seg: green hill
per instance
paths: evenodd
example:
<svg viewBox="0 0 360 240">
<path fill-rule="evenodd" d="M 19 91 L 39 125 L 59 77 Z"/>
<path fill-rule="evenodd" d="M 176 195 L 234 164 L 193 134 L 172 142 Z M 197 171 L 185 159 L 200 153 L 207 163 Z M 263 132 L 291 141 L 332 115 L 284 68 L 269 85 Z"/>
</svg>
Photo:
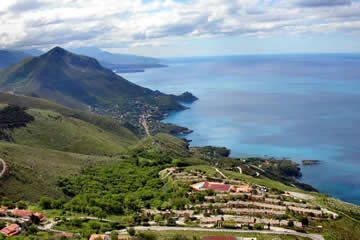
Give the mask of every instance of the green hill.
<svg viewBox="0 0 360 240">
<path fill-rule="evenodd" d="M 101 129 L 84 121 L 74 118 L 70 118 L 55 112 L 35 109 L 30 109 L 27 112 L 36 119 L 25 127 L 19 128 L 12 130 L 10 136 L 15 143 L 29 146 L 46 148 L 69 152 L 79 153 L 93 155 L 108 155 L 117 154 L 124 151 L 126 147 L 134 143 L 134 138 L 129 138 L 126 136 L 120 136 Z"/>
<path fill-rule="evenodd" d="M 36 98 L 32 97 L 18 96 L 10 94 L 0 92 L 0 104 L 14 105 L 30 109 L 37 109 L 46 110 L 59 113 L 68 119 L 75 119 L 83 121 L 89 124 L 93 125 L 101 130 L 106 132 L 110 132 L 114 135 L 118 136 L 123 139 L 126 139 L 126 142 L 130 141 L 133 142 L 137 141 L 137 137 L 129 130 L 123 126 L 118 122 L 109 118 L 86 112 L 71 109 L 44 99 Z"/>
<path fill-rule="evenodd" d="M 9 169 L 6 175 L 0 180 L 0 195 L 15 200 L 24 200 L 37 201 L 43 196 L 61 197 L 64 194 L 56 187 L 57 178 L 61 176 L 70 176 L 68 175 L 79 173 L 83 167 L 110 160 L 109 158 L 83 155 L 56 151 L 42 148 L 35 148 L 11 143 L 1 142 L 0 140 L 0 158 L 4 159 Z"/>
<path fill-rule="evenodd" d="M 76 113 L 68 109 L 61 109 L 68 111 L 57 112 L 53 110 L 47 110 L 34 108 L 30 108 L 26 112 L 33 120 L 18 127 L 7 128 L 3 128 L 2 132 L 6 134 L 6 139 L 15 143 L 29 146 L 46 148 L 63 151 L 93 155 L 110 155 L 117 154 L 124 151 L 127 147 L 135 143 L 137 139 L 131 132 L 108 119 L 100 117 L 100 119 L 110 124 L 106 128 L 99 124 L 95 124 L 91 121 L 87 121 L 86 117 L 77 117 Z M 0 101 L 0 103 L 8 103 L 12 101 Z M 19 97 L 13 96 L 12 99 L 16 99 Z M 78 116 L 83 116 L 82 113 L 78 113 Z M 4 111 L 3 115 L 9 114 Z M 84 116 L 92 116 L 90 114 Z M 113 129 L 110 128 L 113 124 Z"/>
</svg>

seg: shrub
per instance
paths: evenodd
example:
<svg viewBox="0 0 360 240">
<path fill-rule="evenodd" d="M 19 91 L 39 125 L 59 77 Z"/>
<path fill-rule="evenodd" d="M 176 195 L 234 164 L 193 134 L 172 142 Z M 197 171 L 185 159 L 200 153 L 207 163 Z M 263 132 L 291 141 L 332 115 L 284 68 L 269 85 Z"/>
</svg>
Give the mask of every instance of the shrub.
<svg viewBox="0 0 360 240">
<path fill-rule="evenodd" d="M 157 240 L 157 236 L 153 233 L 149 232 L 142 232 L 138 234 L 138 238 L 136 239 L 141 240 Z"/>
<path fill-rule="evenodd" d="M 261 224 L 255 224 L 254 227 L 255 230 L 263 230 L 264 228 L 265 227 Z"/>
<path fill-rule="evenodd" d="M 134 228 L 130 227 L 132 228 L 128 228 L 127 231 L 130 236 L 135 236 L 136 232 Z"/>
</svg>

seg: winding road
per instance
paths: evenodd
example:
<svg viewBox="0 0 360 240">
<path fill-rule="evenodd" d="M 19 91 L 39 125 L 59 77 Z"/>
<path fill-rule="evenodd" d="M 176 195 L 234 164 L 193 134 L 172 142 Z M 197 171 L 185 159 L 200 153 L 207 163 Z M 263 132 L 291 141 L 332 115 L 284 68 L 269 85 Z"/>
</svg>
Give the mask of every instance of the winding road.
<svg viewBox="0 0 360 240">
<path fill-rule="evenodd" d="M 7 166 L 4 160 L 0 158 L 0 178 L 5 174 L 7 167 Z"/>
<path fill-rule="evenodd" d="M 323 236 L 318 234 L 312 234 L 302 233 L 290 230 L 276 228 L 273 230 L 250 230 L 218 229 L 206 229 L 202 228 L 182 227 L 177 227 L 155 226 L 145 227 L 143 226 L 137 226 L 139 227 L 134 227 L 135 230 L 141 231 L 145 231 L 149 230 L 150 231 L 186 231 L 207 232 L 222 232 L 227 233 L 225 232 L 238 233 L 249 233 L 266 234 L 285 235 L 289 235 L 307 238 L 314 240 L 324 240 Z"/>
</svg>

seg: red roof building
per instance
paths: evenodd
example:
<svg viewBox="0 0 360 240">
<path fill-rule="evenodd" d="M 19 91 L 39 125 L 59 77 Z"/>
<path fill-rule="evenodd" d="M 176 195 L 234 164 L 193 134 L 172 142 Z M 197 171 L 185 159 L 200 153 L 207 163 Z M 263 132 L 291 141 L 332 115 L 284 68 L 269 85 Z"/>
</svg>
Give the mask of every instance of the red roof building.
<svg viewBox="0 0 360 240">
<path fill-rule="evenodd" d="M 191 185 L 192 188 L 197 191 L 212 190 L 216 192 L 229 192 L 231 188 L 231 185 L 216 182 L 212 182 L 204 181 L 206 182 L 202 182 Z"/>
<path fill-rule="evenodd" d="M 0 234 L 1 233 L 8 237 L 11 236 L 13 236 L 19 234 L 21 231 L 21 227 L 19 225 L 15 224 L 12 224 L 0 230 Z"/>
<path fill-rule="evenodd" d="M 11 212 L 12 215 L 16 217 L 24 218 L 31 217 L 33 214 L 33 212 L 29 210 L 17 209 L 13 209 Z"/>
<path fill-rule="evenodd" d="M 38 218 L 41 223 L 46 221 L 46 217 L 41 213 L 37 212 L 33 214 L 34 216 Z"/>
</svg>

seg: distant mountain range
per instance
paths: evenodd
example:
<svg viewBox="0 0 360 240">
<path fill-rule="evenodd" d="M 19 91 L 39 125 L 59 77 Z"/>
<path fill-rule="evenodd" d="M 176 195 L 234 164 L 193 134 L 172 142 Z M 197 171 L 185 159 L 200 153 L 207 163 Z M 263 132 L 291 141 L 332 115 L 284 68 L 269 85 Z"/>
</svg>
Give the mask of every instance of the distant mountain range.
<svg viewBox="0 0 360 240">
<path fill-rule="evenodd" d="M 18 62 L 26 58 L 31 56 L 31 54 L 22 51 L 4 50 L 0 50 L 0 69 L 3 68 L 5 68 Z"/>
<path fill-rule="evenodd" d="M 135 55 L 127 54 L 116 54 L 105 51 L 95 47 L 85 47 L 81 48 L 74 48 L 69 50 L 75 53 L 81 55 L 89 56 L 95 58 L 99 61 L 101 65 L 114 71 L 118 73 L 141 72 L 148 68 L 166 67 L 166 65 L 162 64 L 160 59 Z M 27 51 L 15 50 L 4 49 L 0 51 L 0 69 L 8 67 L 28 57 L 40 56 L 44 53 L 39 50 L 35 49 L 25 50 Z"/>
<path fill-rule="evenodd" d="M 84 47 L 82 48 L 74 48 L 69 50 L 75 53 L 92 57 L 97 59 L 102 65 L 115 71 L 119 73 L 144 71 L 147 68 L 167 67 L 165 65 L 161 64 L 161 60 L 159 59 L 148 57 L 134 55 L 128 54 L 121 54 L 111 53 L 100 49 L 95 47 Z"/>
</svg>

